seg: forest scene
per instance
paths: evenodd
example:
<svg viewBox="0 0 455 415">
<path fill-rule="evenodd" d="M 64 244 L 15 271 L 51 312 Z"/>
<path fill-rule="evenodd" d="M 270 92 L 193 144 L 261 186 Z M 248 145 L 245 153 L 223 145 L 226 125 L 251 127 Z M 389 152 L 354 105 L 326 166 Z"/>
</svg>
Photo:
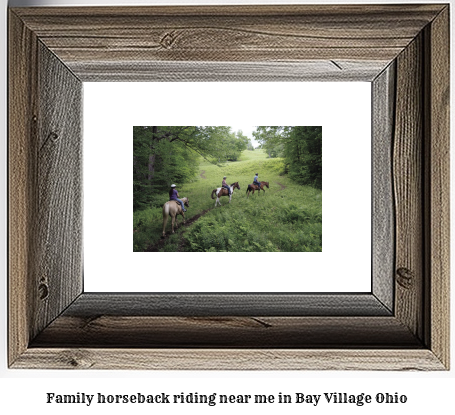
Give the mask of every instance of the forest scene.
<svg viewBox="0 0 455 415">
<path fill-rule="evenodd" d="M 139 252 L 322 252 L 322 126 L 255 126 L 251 136 L 227 126 L 133 126 L 133 251 Z M 186 209 L 183 219 L 181 202 L 169 201 L 175 188 Z M 172 213 L 176 211 L 174 233 L 172 233 Z M 226 183 L 230 190 L 221 188 L 224 176 Z M 163 234 L 163 216 L 168 218 Z M 257 173 L 259 185 L 252 184 Z M 227 195 L 217 197 L 220 191 Z"/>
</svg>

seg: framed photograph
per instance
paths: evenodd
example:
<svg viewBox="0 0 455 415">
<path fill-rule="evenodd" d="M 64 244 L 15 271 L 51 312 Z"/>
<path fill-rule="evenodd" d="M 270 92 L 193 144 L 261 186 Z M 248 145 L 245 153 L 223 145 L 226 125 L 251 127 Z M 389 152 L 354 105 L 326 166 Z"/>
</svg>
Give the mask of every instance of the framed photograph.
<svg viewBox="0 0 455 415">
<path fill-rule="evenodd" d="M 89 292 L 276 292 L 371 292 L 371 275 L 363 270 L 371 267 L 371 245 L 357 242 L 371 239 L 371 85 L 367 82 L 137 82 L 84 82 L 84 291 Z M 184 225 L 181 214 L 175 215 L 179 225 L 172 234 L 170 216 L 163 227 L 163 207 L 168 202 L 171 185 L 176 183 L 178 196 L 189 198 Z M 224 177 L 233 187 L 231 197 L 215 197 Z M 256 171 L 264 185 L 260 193 L 250 190 Z M 253 133 L 258 136 L 257 130 L 272 154 L 258 148 Z M 353 205 L 350 183 L 356 182 L 355 201 Z M 339 278 L 339 269 L 350 269 L 349 275 Z M 252 120 L 257 125 L 271 124 L 279 127 L 251 127 Z M 163 126 L 149 127 L 154 120 L 160 120 Z M 99 181 L 100 171 L 106 172 L 108 179 Z M 321 177 L 324 182 L 324 198 L 318 181 Z M 309 173 L 300 167 L 314 163 Z M 133 239 L 130 221 L 124 220 L 133 214 Z M 355 270 L 349 266 L 354 260 L 358 264 Z M 324 228 L 324 247 L 322 251 L 322 228 Z M 292 270 L 302 268 L 299 277 Z M 321 151 L 326 168 L 322 168 Z M 249 144 L 251 149 L 239 150 Z"/>
<path fill-rule="evenodd" d="M 9 297 L 8 361 L 10 368 L 86 369 L 339 370 L 448 370 L 450 366 L 449 345 L 449 74 L 449 4 L 392 5 L 203 6 L 177 7 L 65 7 L 13 8 L 9 10 L 9 145 Z M 331 258 L 338 280 L 351 273 L 364 274 L 371 283 L 371 290 L 355 292 L 325 291 L 232 290 L 206 291 L 91 292 L 85 289 L 84 179 L 83 85 L 91 82 L 116 83 L 247 83 L 369 82 L 371 89 L 371 136 L 370 185 L 371 237 L 357 241 L 359 246 L 371 246 L 368 264 L 352 243 L 349 261 L 343 263 Z M 283 260 L 284 252 L 272 252 L 278 280 L 286 273 L 302 279 L 304 270 Z M 106 258 L 96 270 L 109 278 Z M 150 273 L 151 278 L 161 279 L 160 272 Z M 317 278 L 329 277 L 321 271 Z M 316 278 L 309 272 L 304 278 Z"/>
</svg>

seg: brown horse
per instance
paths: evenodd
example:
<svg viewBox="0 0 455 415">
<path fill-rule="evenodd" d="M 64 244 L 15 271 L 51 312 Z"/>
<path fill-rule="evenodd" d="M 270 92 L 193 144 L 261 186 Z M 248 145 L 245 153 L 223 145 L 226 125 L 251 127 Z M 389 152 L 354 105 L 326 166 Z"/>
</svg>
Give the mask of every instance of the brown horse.
<svg viewBox="0 0 455 415">
<path fill-rule="evenodd" d="M 231 201 L 231 199 L 235 188 L 240 189 L 238 182 L 236 182 L 229 186 L 231 191 L 230 196 L 227 189 L 223 187 L 218 188 L 213 190 L 211 196 L 212 200 L 213 199 L 215 194 L 217 196 L 215 204 L 215 208 L 218 204 L 221 206 L 219 199 L 222 196 L 228 196 L 229 194 L 229 204 Z"/>
<path fill-rule="evenodd" d="M 260 182 L 261 186 L 260 187 L 256 185 L 252 184 L 249 184 L 246 193 L 247 191 L 247 197 L 249 197 L 250 192 L 253 192 L 254 195 L 255 190 L 256 190 L 260 191 L 258 192 L 259 194 L 261 189 L 265 193 L 264 187 L 265 185 L 268 189 L 269 187 L 269 182 L 263 181 Z"/>
<path fill-rule="evenodd" d="M 174 223 L 177 228 L 177 219 L 176 217 L 179 213 L 183 218 L 183 223 L 185 223 L 185 217 L 180 203 L 174 200 L 170 200 L 163 205 L 163 229 L 162 238 L 166 237 L 165 236 L 165 230 L 167 222 L 169 215 L 172 219 L 172 233 L 174 233 Z M 185 206 L 189 207 L 189 201 L 187 197 L 180 198 L 183 202 Z"/>
</svg>

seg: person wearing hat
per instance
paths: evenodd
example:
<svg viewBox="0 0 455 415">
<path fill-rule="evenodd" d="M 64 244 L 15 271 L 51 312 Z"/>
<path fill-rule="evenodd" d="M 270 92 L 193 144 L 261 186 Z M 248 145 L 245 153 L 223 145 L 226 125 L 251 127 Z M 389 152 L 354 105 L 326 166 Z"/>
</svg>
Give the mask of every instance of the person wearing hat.
<svg viewBox="0 0 455 415">
<path fill-rule="evenodd" d="M 170 200 L 174 200 L 179 202 L 181 205 L 183 212 L 186 212 L 183 201 L 177 197 L 179 197 L 179 195 L 175 184 L 172 184 L 169 193 Z"/>
<path fill-rule="evenodd" d="M 227 189 L 228 191 L 229 196 L 231 194 L 231 190 L 229 186 L 227 185 L 226 181 L 227 177 L 225 176 L 224 175 L 222 183 L 222 187 Z"/>
<path fill-rule="evenodd" d="M 253 181 L 253 184 L 257 185 L 260 191 L 261 185 L 261 184 L 258 179 L 258 173 L 256 173 Z"/>
</svg>

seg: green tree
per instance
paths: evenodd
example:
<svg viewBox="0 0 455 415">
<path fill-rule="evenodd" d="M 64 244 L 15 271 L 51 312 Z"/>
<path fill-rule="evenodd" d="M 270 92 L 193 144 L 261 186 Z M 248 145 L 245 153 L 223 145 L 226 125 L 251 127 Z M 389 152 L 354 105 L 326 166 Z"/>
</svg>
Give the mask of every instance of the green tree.
<svg viewBox="0 0 455 415">
<path fill-rule="evenodd" d="M 289 164 L 289 175 L 295 180 L 300 183 L 310 185 L 316 188 L 322 189 L 322 127 L 310 126 L 300 126 L 292 128 L 285 146 L 285 157 Z"/>
<path fill-rule="evenodd" d="M 284 146 L 285 141 L 289 132 L 289 127 L 257 127 L 257 130 L 253 134 L 256 140 L 260 142 L 260 147 L 266 150 L 267 153 L 270 158 L 281 157 L 283 156 Z"/>
<path fill-rule="evenodd" d="M 226 160 L 231 161 L 236 161 L 240 155 L 241 152 L 247 149 L 249 138 L 243 135 L 242 131 L 237 131 L 236 133 L 230 132 L 225 142 L 226 146 Z"/>
<path fill-rule="evenodd" d="M 237 160 L 239 155 L 247 145 L 247 138 L 241 134 L 232 132 L 230 126 L 133 126 L 133 210 L 143 209 L 152 203 L 156 194 L 166 192 L 172 183 L 182 184 L 192 179 L 197 172 L 198 164 L 198 157 L 201 156 L 213 163 L 223 162 L 227 160 Z"/>
<path fill-rule="evenodd" d="M 165 191 L 172 182 L 183 183 L 196 174 L 197 162 L 197 153 L 194 147 L 194 130 L 181 127 L 135 127 L 133 129 L 133 209 L 135 210 L 147 207 L 153 199 L 153 194 Z"/>
<path fill-rule="evenodd" d="M 309 185 L 322 189 L 322 127 L 318 126 L 260 126 L 253 134 L 257 140 L 261 143 L 261 147 L 265 149 L 271 157 L 283 156 L 285 160 L 285 173 L 289 174 L 293 179 L 299 183 Z"/>
</svg>

